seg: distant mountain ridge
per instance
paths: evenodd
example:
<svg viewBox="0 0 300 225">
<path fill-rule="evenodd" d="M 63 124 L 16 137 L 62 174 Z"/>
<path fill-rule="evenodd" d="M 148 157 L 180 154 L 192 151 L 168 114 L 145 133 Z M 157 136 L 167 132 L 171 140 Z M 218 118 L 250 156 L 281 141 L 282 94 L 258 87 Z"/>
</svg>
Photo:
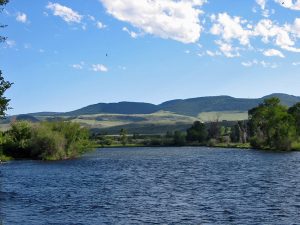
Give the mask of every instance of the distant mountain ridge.
<svg viewBox="0 0 300 225">
<path fill-rule="evenodd" d="M 72 116 L 108 113 L 115 114 L 150 114 L 159 111 L 169 111 L 178 114 L 190 116 L 196 116 L 201 112 L 224 111 L 247 111 L 252 108 L 263 102 L 264 99 L 272 97 L 278 97 L 283 105 L 290 106 L 300 101 L 300 97 L 286 94 L 278 93 L 273 93 L 275 94 L 268 95 L 261 98 L 254 99 L 240 98 L 236 98 L 229 96 L 215 96 L 203 97 L 184 99 L 180 99 L 164 102 L 158 105 L 148 103 L 134 102 L 105 103 L 100 103 L 92 105 L 73 111 L 59 114 L 59 115 Z"/>
<path fill-rule="evenodd" d="M 246 98 L 237 98 L 229 96 L 213 96 L 182 99 L 170 100 L 157 105 L 149 103 L 139 102 L 130 102 L 108 103 L 100 103 L 91 105 L 72 111 L 63 113 L 55 112 L 46 112 L 32 113 L 26 114 L 34 117 L 45 116 L 51 116 L 55 117 L 64 116 L 74 116 L 98 114 L 123 114 L 127 115 L 134 114 L 150 114 L 159 111 L 167 111 L 182 115 L 191 116 L 196 116 L 200 113 L 205 112 L 223 112 L 228 111 L 245 112 L 263 102 L 263 100 L 272 97 L 278 97 L 283 105 L 290 106 L 300 101 L 300 97 L 281 93 L 275 93 L 259 98 L 248 99 Z"/>
<path fill-rule="evenodd" d="M 104 113 L 123 114 L 150 114 L 155 112 L 158 111 L 157 105 L 152 104 L 148 103 L 130 102 L 121 102 L 117 103 L 101 103 L 90 105 L 80 109 L 73 111 L 65 113 L 62 115 L 70 116 L 87 115 Z"/>
</svg>

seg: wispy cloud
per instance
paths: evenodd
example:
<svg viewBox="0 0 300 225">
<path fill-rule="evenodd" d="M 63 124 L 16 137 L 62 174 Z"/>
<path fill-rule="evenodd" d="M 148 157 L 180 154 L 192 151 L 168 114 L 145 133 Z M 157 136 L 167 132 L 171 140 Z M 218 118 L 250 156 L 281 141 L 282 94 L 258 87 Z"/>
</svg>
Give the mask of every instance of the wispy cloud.
<svg viewBox="0 0 300 225">
<path fill-rule="evenodd" d="M 85 62 L 82 61 L 79 63 L 71 65 L 72 68 L 78 70 L 82 70 L 84 68 Z"/>
<path fill-rule="evenodd" d="M 269 50 L 265 50 L 263 53 L 264 55 L 270 57 L 275 56 L 283 58 L 285 58 L 285 57 L 281 51 L 274 49 L 267 49 Z"/>
<path fill-rule="evenodd" d="M 16 45 L 16 41 L 12 40 L 6 40 L 5 43 L 6 43 L 6 47 L 11 48 L 15 47 Z"/>
<path fill-rule="evenodd" d="M 241 65 L 245 67 L 251 67 L 256 65 L 261 66 L 265 68 L 269 68 L 273 69 L 278 68 L 279 65 L 275 63 L 267 62 L 263 60 L 261 61 L 259 61 L 255 59 L 251 61 L 242 62 Z"/>
<path fill-rule="evenodd" d="M 300 62 L 293 62 L 292 65 L 295 66 L 300 66 Z"/>
<path fill-rule="evenodd" d="M 70 8 L 66 6 L 64 6 L 58 3 L 55 3 L 49 2 L 46 8 L 52 11 L 53 15 L 60 17 L 66 22 L 69 23 L 81 23 L 82 17 L 84 17 L 77 12 Z"/>
<path fill-rule="evenodd" d="M 98 29 L 103 29 L 107 27 L 106 25 L 99 21 L 97 21 L 96 25 Z"/>
<path fill-rule="evenodd" d="M 21 23 L 27 23 L 28 21 L 27 15 L 24 13 L 18 12 L 16 18 L 17 21 Z"/>
<path fill-rule="evenodd" d="M 137 39 L 138 35 L 136 32 L 130 31 L 127 27 L 123 27 L 122 30 L 128 33 L 131 37 L 135 39 L 136 37 Z"/>
<path fill-rule="evenodd" d="M 93 64 L 91 69 L 93 70 L 91 71 L 98 72 L 108 72 L 108 69 L 105 65 L 101 64 Z"/>
</svg>

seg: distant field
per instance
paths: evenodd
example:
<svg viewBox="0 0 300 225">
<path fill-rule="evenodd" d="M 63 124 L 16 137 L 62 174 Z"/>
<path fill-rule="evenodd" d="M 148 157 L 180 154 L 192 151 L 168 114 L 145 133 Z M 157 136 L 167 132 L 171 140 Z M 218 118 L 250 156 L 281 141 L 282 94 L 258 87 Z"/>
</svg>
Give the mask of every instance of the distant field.
<svg viewBox="0 0 300 225">
<path fill-rule="evenodd" d="M 121 129 L 123 128 L 127 129 L 128 133 L 153 134 L 160 134 L 164 133 L 168 131 L 180 130 L 184 130 L 188 127 L 195 121 L 200 119 L 195 117 L 180 115 L 174 113 L 163 111 L 159 111 L 151 114 L 97 114 L 91 115 L 69 116 L 39 116 L 33 117 L 40 121 L 49 121 L 62 120 L 76 122 L 95 131 L 108 133 L 111 134 L 118 134 Z M 7 130 L 9 127 L 10 120 L 8 120 L 0 125 L 0 129 Z"/>
<path fill-rule="evenodd" d="M 21 117 L 24 118 L 31 119 L 31 121 L 51 121 L 62 120 L 76 122 L 96 132 L 111 134 L 118 134 L 121 129 L 124 128 L 130 133 L 149 134 L 164 134 L 168 131 L 172 131 L 179 130 L 184 131 L 193 124 L 194 121 L 199 120 L 203 122 L 215 121 L 216 120 L 223 121 L 221 120 L 233 121 L 244 120 L 248 118 L 247 112 L 207 112 L 201 113 L 196 117 L 181 115 L 165 111 L 160 111 L 150 114 L 97 114 L 91 115 L 69 116 L 41 116 L 41 115 L 33 117 Z M 10 120 L 3 121 L 0 125 L 0 130 L 7 130 L 10 126 Z"/>
<path fill-rule="evenodd" d="M 74 118 L 70 121 L 77 122 L 94 130 L 98 130 L 100 132 L 106 132 L 112 134 L 118 133 L 121 128 L 127 129 L 129 133 L 139 132 L 140 133 L 159 133 L 166 132 L 169 128 L 170 130 L 179 129 L 183 129 L 191 125 L 198 118 L 188 116 L 180 115 L 168 112 L 160 111 L 155 113 L 149 114 L 134 114 L 130 115 L 118 114 L 105 114 L 85 115 Z"/>
<path fill-rule="evenodd" d="M 234 121 L 247 120 L 248 118 L 248 112 L 241 112 L 233 111 L 230 111 L 226 112 L 204 112 L 199 114 L 198 117 L 201 121 L 208 122 L 219 120 L 220 121 L 226 120 L 227 121 Z"/>
</svg>

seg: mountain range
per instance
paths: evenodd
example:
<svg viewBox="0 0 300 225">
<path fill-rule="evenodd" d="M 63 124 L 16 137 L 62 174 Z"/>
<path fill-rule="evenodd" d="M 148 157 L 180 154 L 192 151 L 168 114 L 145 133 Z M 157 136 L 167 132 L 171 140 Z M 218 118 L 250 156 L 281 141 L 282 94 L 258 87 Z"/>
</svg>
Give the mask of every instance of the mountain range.
<svg viewBox="0 0 300 225">
<path fill-rule="evenodd" d="M 35 116 L 77 116 L 81 115 L 104 114 L 150 114 L 159 111 L 166 111 L 188 116 L 196 116 L 202 112 L 214 112 L 218 111 L 222 112 L 227 111 L 234 111 L 245 112 L 263 102 L 264 99 L 275 97 L 280 98 L 282 105 L 291 106 L 300 101 L 300 97 L 286 94 L 276 93 L 274 94 L 268 95 L 261 98 L 252 99 L 244 98 L 236 98 L 229 96 L 219 96 L 203 97 L 184 99 L 178 99 L 165 102 L 158 105 L 149 103 L 137 102 L 102 103 L 90 105 L 77 110 L 63 113 L 52 112 L 32 113 L 28 115 Z"/>
<path fill-rule="evenodd" d="M 5 130 L 9 128 L 12 120 L 24 120 L 32 122 L 62 120 L 76 122 L 96 132 L 112 134 L 117 134 L 124 127 L 130 133 L 157 134 L 162 134 L 168 131 L 183 130 L 187 129 L 194 121 L 199 120 L 205 122 L 214 121 L 217 119 L 220 121 L 231 121 L 246 120 L 248 117 L 248 110 L 262 103 L 264 99 L 272 97 L 278 97 L 283 105 L 290 106 L 300 101 L 300 97 L 284 94 L 273 94 L 256 99 L 238 98 L 227 96 L 220 96 L 204 97 L 172 100 L 157 105 L 148 103 L 138 102 L 102 103 L 91 105 L 69 112 L 45 112 L 25 114 L 8 117 L 0 122 L 0 129 Z"/>
</svg>

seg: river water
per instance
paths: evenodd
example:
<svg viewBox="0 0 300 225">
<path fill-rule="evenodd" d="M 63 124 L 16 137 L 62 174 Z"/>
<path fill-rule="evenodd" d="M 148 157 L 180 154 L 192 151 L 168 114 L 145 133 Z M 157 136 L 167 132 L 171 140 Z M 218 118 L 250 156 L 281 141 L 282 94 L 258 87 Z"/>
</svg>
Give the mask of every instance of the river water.
<svg viewBox="0 0 300 225">
<path fill-rule="evenodd" d="M 284 153 L 249 150 L 202 148 L 181 147 L 183 148 L 144 148 L 100 149 L 75 160 L 52 162 L 28 161 L 16 161 L 0 165 L 0 224 L 7 225 L 21 225 L 60 224 L 66 225 L 129 224 L 272 224 L 285 225 L 300 224 L 300 152 Z"/>
</svg>

